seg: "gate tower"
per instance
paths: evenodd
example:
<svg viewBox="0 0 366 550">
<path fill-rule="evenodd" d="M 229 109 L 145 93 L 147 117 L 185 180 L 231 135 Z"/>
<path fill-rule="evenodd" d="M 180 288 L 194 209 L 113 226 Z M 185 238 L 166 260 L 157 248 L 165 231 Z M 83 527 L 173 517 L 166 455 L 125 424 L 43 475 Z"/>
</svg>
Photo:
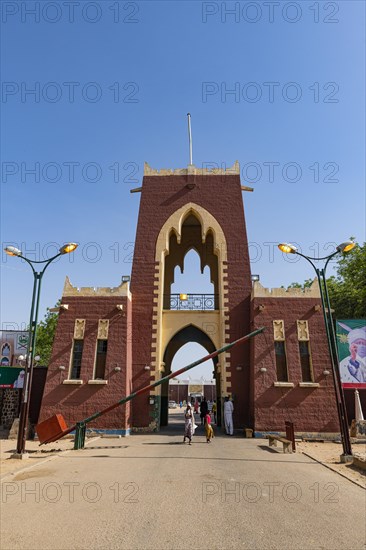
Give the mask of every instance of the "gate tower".
<svg viewBox="0 0 366 550">
<path fill-rule="evenodd" d="M 137 389 L 159 379 L 170 372 L 172 359 L 176 351 L 185 343 L 193 341 L 200 343 L 210 352 L 250 332 L 250 306 L 252 286 L 242 194 L 242 190 L 250 189 L 241 186 L 239 165 L 237 161 L 232 168 L 224 169 L 197 168 L 192 163 L 185 169 L 169 169 L 155 170 L 145 163 L 142 187 L 132 191 L 141 191 L 141 197 L 131 277 L 131 291 L 133 296 L 132 323 L 133 388 Z M 215 375 L 219 399 L 231 394 L 235 403 L 234 420 L 236 427 L 253 424 L 253 415 L 250 403 L 250 352 L 247 344 L 222 355 L 215 364 Z M 214 288 L 214 295 L 190 296 L 182 303 L 180 295 L 172 295 L 171 286 L 174 281 L 174 270 L 177 265 L 183 270 L 185 256 L 192 248 L 199 254 L 202 272 L 207 265 Z M 157 429 L 166 423 L 168 387 L 154 388 L 148 398 L 144 395 L 133 401 L 133 424 L 135 428 L 148 430 Z"/>
</svg>

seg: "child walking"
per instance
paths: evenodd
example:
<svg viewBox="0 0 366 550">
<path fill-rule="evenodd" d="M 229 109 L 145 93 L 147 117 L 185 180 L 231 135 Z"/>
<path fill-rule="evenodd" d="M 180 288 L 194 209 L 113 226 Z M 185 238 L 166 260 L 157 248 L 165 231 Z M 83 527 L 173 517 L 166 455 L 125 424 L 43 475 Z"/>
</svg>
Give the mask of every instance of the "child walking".
<svg viewBox="0 0 366 550">
<path fill-rule="evenodd" d="M 205 427 L 206 437 L 207 443 L 210 443 L 212 438 L 214 437 L 214 433 L 213 429 L 211 425 L 211 418 L 209 413 L 207 411 L 207 413 L 205 416 Z"/>
</svg>

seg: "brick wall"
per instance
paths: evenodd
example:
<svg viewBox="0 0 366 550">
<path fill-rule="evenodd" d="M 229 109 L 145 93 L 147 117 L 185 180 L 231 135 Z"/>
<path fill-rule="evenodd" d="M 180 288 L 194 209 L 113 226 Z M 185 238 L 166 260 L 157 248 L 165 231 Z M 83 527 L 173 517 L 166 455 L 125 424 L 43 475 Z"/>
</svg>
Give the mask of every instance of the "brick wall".
<svg viewBox="0 0 366 550">
<path fill-rule="evenodd" d="M 62 303 L 69 304 L 69 309 L 60 311 L 50 363 L 42 402 L 40 422 L 57 413 L 63 414 L 68 426 L 112 404 L 128 394 L 131 389 L 131 333 L 130 329 L 131 317 L 131 302 L 125 297 L 85 297 L 64 297 Z M 68 378 L 73 340 L 75 318 L 86 319 L 86 325 L 80 377 L 83 381 L 83 385 L 65 385 L 62 381 Z M 93 378 L 93 373 L 97 340 L 98 319 L 109 319 L 108 347 L 106 361 L 105 379 L 109 381 L 107 385 L 92 385 L 87 382 Z M 89 428 L 117 429 L 124 430 L 130 427 L 130 404 L 119 407 L 88 425 Z M 119 311 L 115 306 L 123 303 L 123 311 Z M 115 367 L 121 367 L 121 372 L 115 372 Z M 59 370 L 59 366 L 64 366 L 65 370 Z"/>
<path fill-rule="evenodd" d="M 169 385 L 169 400 L 175 400 L 178 405 L 180 401 L 187 401 L 188 395 L 188 385 L 186 384 L 180 384 L 178 390 L 178 385 Z"/>
<path fill-rule="evenodd" d="M 169 385 L 169 400 L 173 400 L 177 402 L 187 400 L 188 396 L 188 388 L 189 388 L 188 384 L 180 384 L 178 389 L 178 385 Z M 204 395 L 206 399 L 211 401 L 216 399 L 216 385 L 204 385 Z"/>
<path fill-rule="evenodd" d="M 326 368 L 331 371 L 322 311 L 316 311 L 314 306 L 319 305 L 320 301 L 312 298 L 255 298 L 252 302 L 252 318 L 254 327 L 266 326 L 266 332 L 251 341 L 252 355 L 251 373 L 252 393 L 252 410 L 255 431 L 268 431 L 273 430 L 284 431 L 284 424 L 286 420 L 294 422 L 295 432 L 339 432 L 332 375 L 325 377 L 323 372 Z M 286 346 L 289 381 L 294 384 L 294 388 L 275 387 L 273 383 L 277 381 L 274 347 L 273 325 L 272 320 L 284 320 L 285 326 Z M 320 387 L 305 388 L 298 385 L 302 380 L 296 320 L 307 320 L 309 329 L 311 352 L 314 375 L 314 382 L 319 383 Z M 268 372 L 260 373 L 260 367 L 265 367 Z M 260 310 L 259 305 L 265 308 Z"/>
<path fill-rule="evenodd" d="M 15 418 L 19 417 L 21 390 L 17 389 L 8 388 L 0 389 L 0 423 L 3 428 L 7 429 L 11 427 Z"/>
</svg>

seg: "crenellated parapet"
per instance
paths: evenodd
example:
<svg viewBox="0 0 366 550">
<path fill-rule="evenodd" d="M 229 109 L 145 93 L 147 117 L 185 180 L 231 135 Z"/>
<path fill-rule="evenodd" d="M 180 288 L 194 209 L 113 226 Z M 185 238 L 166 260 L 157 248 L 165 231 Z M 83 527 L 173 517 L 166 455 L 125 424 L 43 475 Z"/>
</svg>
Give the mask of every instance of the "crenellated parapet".
<svg viewBox="0 0 366 550">
<path fill-rule="evenodd" d="M 66 276 L 62 295 L 64 298 L 73 297 L 106 297 L 125 296 L 131 299 L 131 294 L 129 288 L 129 282 L 121 282 L 120 286 L 114 287 L 75 287 L 72 285 L 68 276 Z"/>
<path fill-rule="evenodd" d="M 271 289 L 263 287 L 259 281 L 255 281 L 253 284 L 252 299 L 257 298 L 315 298 L 320 299 L 320 293 L 318 281 L 319 280 L 315 279 L 314 280 L 310 287 L 304 289 L 298 288 L 291 288 L 287 289 L 282 287 L 280 288 L 273 288 Z"/>
<path fill-rule="evenodd" d="M 207 176 L 214 175 L 240 175 L 240 168 L 239 163 L 237 160 L 232 167 L 219 168 L 213 163 L 207 163 L 206 167 L 199 168 L 194 165 L 190 165 L 186 168 L 180 169 L 166 169 L 164 168 L 159 170 L 150 167 L 150 166 L 146 161 L 144 164 L 144 176 L 174 176 L 197 175 Z"/>
</svg>

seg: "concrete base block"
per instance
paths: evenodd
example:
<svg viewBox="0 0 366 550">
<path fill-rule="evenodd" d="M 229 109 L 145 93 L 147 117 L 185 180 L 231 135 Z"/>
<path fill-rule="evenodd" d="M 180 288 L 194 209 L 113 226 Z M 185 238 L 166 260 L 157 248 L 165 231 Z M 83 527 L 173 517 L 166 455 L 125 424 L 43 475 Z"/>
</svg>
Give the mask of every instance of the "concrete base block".
<svg viewBox="0 0 366 550">
<path fill-rule="evenodd" d="M 351 455 L 347 455 L 344 454 L 340 455 L 340 461 L 343 463 L 352 463 L 354 457 Z"/>
<path fill-rule="evenodd" d="M 100 429 L 96 428 L 94 429 L 87 429 L 86 437 L 88 438 L 92 437 L 96 437 L 98 436 L 107 438 L 114 437 L 116 438 L 121 437 L 126 437 L 130 435 L 131 433 L 130 428 L 124 429 Z"/>
<path fill-rule="evenodd" d="M 9 458 L 16 459 L 24 460 L 29 458 L 29 454 L 27 453 L 13 453 Z"/>
</svg>

